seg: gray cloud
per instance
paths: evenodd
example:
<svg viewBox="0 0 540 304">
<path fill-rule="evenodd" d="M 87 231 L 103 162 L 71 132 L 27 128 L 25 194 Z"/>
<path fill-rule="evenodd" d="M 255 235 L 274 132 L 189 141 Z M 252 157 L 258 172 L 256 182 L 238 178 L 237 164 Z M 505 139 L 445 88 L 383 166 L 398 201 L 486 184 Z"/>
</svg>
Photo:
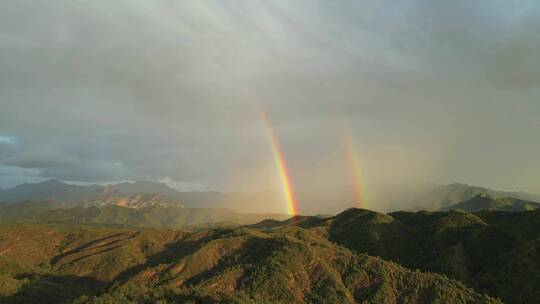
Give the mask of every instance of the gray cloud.
<svg viewBox="0 0 540 304">
<path fill-rule="evenodd" d="M 23 168 L 38 168 L 61 167 L 69 167 L 75 165 L 77 161 L 74 158 L 64 155 L 60 152 L 50 148 L 51 147 L 31 147 L 22 151 L 11 157 L 8 157 L 4 162 L 5 165 Z"/>
<path fill-rule="evenodd" d="M 162 180 L 203 189 L 245 190 L 276 187 L 271 155 L 254 106 L 261 102 L 275 125 L 297 184 L 303 188 L 347 183 L 338 135 L 341 123 L 349 126 L 357 144 L 367 180 L 424 180 L 440 182 L 461 181 L 495 187 L 540 192 L 537 184 L 540 168 L 529 165 L 538 162 L 540 143 L 534 139 L 539 130 L 540 42 L 540 6 L 534 1 L 453 2 L 413 1 L 340 2 L 316 1 L 272 2 L 234 1 L 116 1 L 112 3 L 101 1 L 5 1 L 0 3 L 0 135 L 17 138 L 17 146 L 0 141 L 0 158 L 3 173 L 0 186 L 5 187 L 20 181 L 26 173 L 29 181 L 38 177 L 87 182 L 144 179 Z"/>
</svg>

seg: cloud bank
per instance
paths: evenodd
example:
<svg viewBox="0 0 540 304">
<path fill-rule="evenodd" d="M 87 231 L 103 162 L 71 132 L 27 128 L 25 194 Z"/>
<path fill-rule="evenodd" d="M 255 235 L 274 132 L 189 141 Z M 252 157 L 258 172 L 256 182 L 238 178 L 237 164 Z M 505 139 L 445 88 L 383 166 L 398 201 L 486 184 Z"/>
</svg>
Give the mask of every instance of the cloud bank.
<svg viewBox="0 0 540 304">
<path fill-rule="evenodd" d="M 1 1 L 0 11 L 0 188 L 20 182 L 52 178 L 77 182 L 100 183 L 122 180 L 163 180 L 183 190 L 257 191 L 277 187 L 271 153 L 255 108 L 260 103 L 267 110 L 284 149 L 296 185 L 301 190 L 348 185 L 339 135 L 344 125 L 357 144 L 366 182 L 432 181 L 437 182 L 461 181 L 504 189 L 519 189 L 538 193 L 540 143 L 537 139 L 540 129 L 540 5 L 535 1 L 446 2 L 420 1 L 266 1 L 129 1 Z"/>
</svg>

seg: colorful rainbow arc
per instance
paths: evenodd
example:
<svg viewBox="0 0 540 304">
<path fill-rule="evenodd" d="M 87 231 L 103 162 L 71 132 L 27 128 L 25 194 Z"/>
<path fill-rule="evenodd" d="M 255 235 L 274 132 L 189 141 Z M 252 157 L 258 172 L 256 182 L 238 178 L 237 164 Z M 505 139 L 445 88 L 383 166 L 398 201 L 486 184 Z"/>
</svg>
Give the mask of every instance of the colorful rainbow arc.
<svg viewBox="0 0 540 304">
<path fill-rule="evenodd" d="M 287 164 L 283 152 L 268 116 L 260 104 L 257 108 L 263 125 L 266 131 L 267 137 L 273 154 L 276 167 L 278 173 L 282 191 L 286 205 L 287 213 L 291 215 L 298 215 L 298 204 Z M 356 146 L 348 129 L 341 125 L 341 139 L 345 154 L 345 158 L 347 163 L 347 170 L 352 188 L 352 194 L 356 206 L 360 208 L 364 208 L 365 203 L 364 199 L 365 193 L 363 185 L 362 173 L 362 169 Z"/>
<path fill-rule="evenodd" d="M 342 143 L 344 148 L 346 161 L 347 161 L 347 169 L 351 186 L 352 186 L 352 193 L 355 203 L 358 208 L 364 208 L 365 203 L 364 200 L 364 195 L 362 179 L 362 170 L 355 143 L 353 142 L 352 138 L 349 133 L 344 129 L 342 129 L 341 135 Z"/>
<path fill-rule="evenodd" d="M 265 129 L 271 147 L 279 177 L 282 191 L 286 205 L 288 215 L 296 215 L 298 211 L 298 206 L 289 172 L 284 155 L 271 123 L 265 111 L 259 106 L 258 111 Z"/>
</svg>

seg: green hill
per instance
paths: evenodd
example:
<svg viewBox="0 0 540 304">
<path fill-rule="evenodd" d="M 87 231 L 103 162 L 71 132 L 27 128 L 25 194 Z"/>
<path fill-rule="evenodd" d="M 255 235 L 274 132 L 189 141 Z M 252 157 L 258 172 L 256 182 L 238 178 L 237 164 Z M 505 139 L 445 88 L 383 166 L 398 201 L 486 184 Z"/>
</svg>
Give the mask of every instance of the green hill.
<svg viewBox="0 0 540 304">
<path fill-rule="evenodd" d="M 390 299 L 388 303 L 452 303 L 447 299 L 453 295 L 457 303 L 480 303 L 492 301 L 463 286 L 510 303 L 534 303 L 540 296 L 540 211 L 510 212 L 484 210 L 476 213 L 454 210 L 443 212 L 396 212 L 388 214 L 353 208 L 331 217 L 298 216 L 284 220 L 270 219 L 260 215 L 249 216 L 212 210 L 154 206 L 136 209 L 116 206 L 41 211 L 27 215 L 23 219 L 0 226 L 0 290 L 8 303 L 28 303 L 28 299 L 36 296 L 88 303 L 144 302 L 175 301 L 250 303 L 263 298 L 265 302 L 288 303 L 292 302 L 321 303 L 349 302 L 386 303 L 383 299 Z M 236 222 L 236 228 L 187 231 L 140 229 L 144 226 L 163 227 L 175 225 L 190 227 L 214 217 L 216 226 L 224 217 Z M 238 228 L 238 222 L 255 220 L 259 216 L 259 222 Z"/>
<path fill-rule="evenodd" d="M 511 303 L 530 303 L 540 297 L 540 229 L 540 211 L 519 212 L 513 213 L 486 211 L 475 214 L 460 211 L 438 212 L 394 212 L 386 215 L 367 210 L 357 209 L 350 209 L 331 218 L 306 220 L 296 223 L 284 220 L 280 226 L 297 225 L 311 230 L 338 244 L 357 252 L 382 257 L 410 268 L 444 274 L 478 290 L 500 298 Z M 272 227 L 281 227 L 273 221 Z"/>
<path fill-rule="evenodd" d="M 5 225 L 0 228 L 0 266 L 3 278 L 0 288 L 0 303 L 48 303 L 183 303 L 210 303 L 214 302 L 237 303 L 470 303 L 497 303 L 494 299 L 479 294 L 459 283 L 440 275 L 408 270 L 396 264 L 363 254 L 356 254 L 345 248 L 332 243 L 318 233 L 304 228 L 289 226 L 261 230 L 249 228 L 243 228 L 186 233 L 169 230 L 148 230 L 112 229 L 48 225 Z"/>
<path fill-rule="evenodd" d="M 523 212 L 484 211 L 476 213 L 454 210 L 446 212 L 398 212 L 383 214 L 367 210 L 352 208 L 330 218 L 302 217 L 295 221 L 266 221 L 253 226 L 263 229 L 276 229 L 276 227 L 298 226 L 312 231 L 337 244 L 357 252 L 381 257 L 412 269 L 444 274 L 451 278 L 459 280 L 481 292 L 500 298 L 509 303 L 531 303 L 540 297 L 540 210 Z"/>
</svg>

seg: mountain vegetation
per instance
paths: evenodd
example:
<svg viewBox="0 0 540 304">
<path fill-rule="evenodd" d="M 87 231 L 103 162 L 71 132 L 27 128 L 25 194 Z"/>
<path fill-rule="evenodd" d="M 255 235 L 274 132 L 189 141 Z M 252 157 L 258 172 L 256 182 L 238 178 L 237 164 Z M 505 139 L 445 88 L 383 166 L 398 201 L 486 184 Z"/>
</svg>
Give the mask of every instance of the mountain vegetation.
<svg viewBox="0 0 540 304">
<path fill-rule="evenodd" d="M 540 210 L 513 213 L 487 210 L 475 214 L 457 210 L 445 212 L 399 212 L 384 214 L 362 209 L 350 209 L 336 216 L 323 219 L 307 217 L 299 218 L 295 221 L 265 222 L 267 229 L 294 225 L 313 231 L 335 243 L 359 253 L 365 253 L 393 261 L 408 268 L 444 274 L 451 278 L 456 279 L 479 291 L 501 299 L 509 303 L 532 303 L 540 298 Z"/>
<path fill-rule="evenodd" d="M 478 293 L 459 282 L 438 274 L 413 271 L 379 258 L 357 253 L 333 243 L 315 231 L 292 225 L 267 229 L 244 228 L 211 230 L 189 233 L 172 230 L 150 230 L 115 229 L 81 226 L 16 224 L 0 226 L 0 266 L 2 279 L 0 285 L 1 303 L 49 303 L 262 303 L 500 303 L 496 299 Z"/>
<path fill-rule="evenodd" d="M 363 209 L 350 208 L 336 215 L 288 217 L 277 213 L 239 213 L 227 208 L 192 208 L 182 203 L 172 189 L 163 184 L 147 182 L 125 183 L 107 186 L 79 186 L 51 181 L 37 184 L 26 184 L 0 192 L 0 197 L 14 199 L 0 204 L 0 303 L 64 303 L 92 304 L 97 303 L 296 303 L 500 303 L 536 303 L 540 295 L 540 204 L 525 199 L 500 197 L 476 192 L 485 190 L 458 184 L 444 187 L 436 196 L 443 199 L 432 205 L 445 211 L 392 212 L 385 214 Z M 179 193 L 187 201 L 205 204 L 201 197 L 222 197 L 220 193 Z M 467 200 L 451 205 L 454 199 L 470 196 Z M 23 198 L 44 199 L 24 202 Z M 229 205 L 222 201 L 213 206 Z"/>
<path fill-rule="evenodd" d="M 484 210 L 473 214 L 458 209 L 442 212 L 396 212 L 388 214 L 353 208 L 331 217 L 296 216 L 285 220 L 267 219 L 243 227 L 194 230 L 190 232 L 132 227 L 137 225 L 109 226 L 108 215 L 97 215 L 91 223 L 71 220 L 59 221 L 55 212 L 63 213 L 64 209 L 42 212 L 40 216 L 53 216 L 54 221 L 44 218 L 5 223 L 0 226 L 0 270 L 2 278 L 0 288 L 4 303 L 31 303 L 30 298 L 39 297 L 69 303 L 104 303 L 207 302 L 254 303 L 262 301 L 272 303 L 352 303 L 356 302 L 375 303 L 495 303 L 497 298 L 507 303 L 534 303 L 540 296 L 540 210 L 513 212 Z M 117 209 L 113 214 L 119 218 L 131 218 L 121 213 L 163 208 L 159 206 L 138 209 L 115 206 L 101 208 L 72 208 L 70 212 Z M 165 208 L 164 213 L 172 213 Z"/>
</svg>

